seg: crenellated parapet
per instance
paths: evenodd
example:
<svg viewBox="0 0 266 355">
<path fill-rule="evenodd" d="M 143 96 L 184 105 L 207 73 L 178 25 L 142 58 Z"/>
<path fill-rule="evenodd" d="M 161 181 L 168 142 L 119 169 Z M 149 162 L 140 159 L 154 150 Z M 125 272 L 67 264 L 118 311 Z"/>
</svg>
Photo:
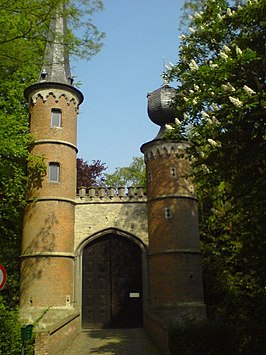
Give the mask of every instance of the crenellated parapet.
<svg viewBox="0 0 266 355">
<path fill-rule="evenodd" d="M 76 203 L 108 203 L 112 202 L 116 203 L 121 202 L 125 203 L 126 202 L 146 202 L 146 194 L 143 187 L 117 187 L 119 188 L 111 187 L 92 187 L 88 188 L 84 187 L 80 187 L 78 190 L 78 194 L 76 198 Z"/>
</svg>

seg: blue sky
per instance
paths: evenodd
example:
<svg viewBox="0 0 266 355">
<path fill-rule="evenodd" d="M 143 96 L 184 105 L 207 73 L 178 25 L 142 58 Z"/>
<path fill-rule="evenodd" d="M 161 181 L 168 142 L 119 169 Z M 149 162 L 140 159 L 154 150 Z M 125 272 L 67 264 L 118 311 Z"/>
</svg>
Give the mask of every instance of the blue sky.
<svg viewBox="0 0 266 355">
<path fill-rule="evenodd" d="M 78 120 L 78 156 L 89 162 L 99 159 L 108 166 L 108 173 L 113 172 L 117 167 L 128 166 L 131 162 L 133 156 L 141 156 L 139 148 L 144 143 L 154 138 L 160 128 L 149 120 L 147 113 L 147 93 L 157 89 L 161 86 L 162 82 L 161 74 L 164 70 L 163 63 L 171 62 L 176 63 L 178 56 L 179 34 L 179 23 L 182 12 L 183 0 L 105 0 L 105 10 L 93 16 L 95 25 L 106 34 L 102 51 L 89 61 L 79 61 L 73 63 L 73 73 L 78 81 L 82 82 L 81 90 L 85 97 L 85 102 L 81 105 Z"/>
</svg>

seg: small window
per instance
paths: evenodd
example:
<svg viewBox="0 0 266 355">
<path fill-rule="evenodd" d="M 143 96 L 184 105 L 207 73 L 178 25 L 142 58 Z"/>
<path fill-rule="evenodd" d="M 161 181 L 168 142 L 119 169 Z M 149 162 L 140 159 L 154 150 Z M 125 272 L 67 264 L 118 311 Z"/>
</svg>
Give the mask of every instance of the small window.
<svg viewBox="0 0 266 355">
<path fill-rule="evenodd" d="M 62 122 L 62 114 L 61 110 L 56 109 L 52 109 L 51 112 L 51 127 L 61 127 L 62 123 L 61 120 Z"/>
<path fill-rule="evenodd" d="M 171 219 L 172 217 L 172 213 L 170 208 L 164 208 L 164 213 L 165 219 Z"/>
<path fill-rule="evenodd" d="M 59 178 L 60 168 L 59 163 L 49 163 L 49 182 L 59 182 Z"/>
<path fill-rule="evenodd" d="M 176 172 L 176 168 L 174 167 L 172 167 L 171 170 L 171 174 L 174 178 L 175 177 L 177 176 Z"/>
</svg>

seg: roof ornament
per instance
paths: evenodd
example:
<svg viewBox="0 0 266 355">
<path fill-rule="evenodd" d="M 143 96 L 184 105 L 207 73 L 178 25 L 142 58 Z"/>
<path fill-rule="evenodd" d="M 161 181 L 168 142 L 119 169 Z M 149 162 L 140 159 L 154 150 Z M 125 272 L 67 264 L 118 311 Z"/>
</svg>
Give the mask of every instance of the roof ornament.
<svg viewBox="0 0 266 355">
<path fill-rule="evenodd" d="M 45 68 L 43 68 L 41 73 L 40 76 L 40 82 L 46 81 L 47 79 L 47 72 Z"/>
</svg>

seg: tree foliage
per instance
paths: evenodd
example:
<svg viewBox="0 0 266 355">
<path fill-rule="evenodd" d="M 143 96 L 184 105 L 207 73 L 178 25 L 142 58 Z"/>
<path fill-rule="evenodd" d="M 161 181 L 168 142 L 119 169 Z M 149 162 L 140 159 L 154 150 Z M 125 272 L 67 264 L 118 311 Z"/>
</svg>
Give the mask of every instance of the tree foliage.
<svg viewBox="0 0 266 355">
<path fill-rule="evenodd" d="M 81 158 L 77 158 L 77 187 L 93 187 L 102 186 L 105 180 L 105 176 L 103 172 L 107 169 L 104 162 L 103 164 L 100 160 L 94 160 L 93 159 L 92 164 L 89 164 Z"/>
<path fill-rule="evenodd" d="M 31 178 L 43 173 L 43 167 L 41 159 L 29 155 L 28 150 L 33 138 L 28 132 L 28 111 L 24 96 L 24 89 L 33 83 L 37 81 L 43 58 L 50 19 L 55 10 L 60 11 L 70 25 L 64 41 L 73 55 L 84 58 L 89 58 L 100 49 L 103 35 L 93 24 L 91 19 L 93 12 L 102 9 L 102 0 L 82 0 L 78 1 L 48 0 L 0 0 L 0 24 L 1 28 L 0 41 L 0 178 L 0 263 L 4 264 L 8 275 L 6 286 L 1 292 L 0 309 L 2 339 L 6 330 L 6 336 L 12 339 L 11 329 L 12 317 L 17 315 L 13 308 L 18 301 L 20 244 L 22 214 L 25 203 L 25 190 L 28 182 L 27 173 L 27 162 L 31 171 Z M 5 351 L 5 353 L 20 353 L 14 342 L 14 346 Z M 9 318 L 3 319 L 5 312 Z M 61 6 L 64 2 L 66 6 Z"/>
<path fill-rule="evenodd" d="M 46 43 L 50 20 L 55 11 L 60 12 L 67 21 L 68 25 L 68 32 L 63 42 L 68 46 L 70 53 L 88 59 L 99 51 L 101 47 L 104 34 L 97 29 L 92 21 L 92 16 L 95 11 L 99 11 L 103 8 L 103 4 L 101 0 L 81 0 L 77 1 L 73 0 L 49 0 L 45 1 L 41 0 L 30 0 L 26 2 L 23 0 L 0 0 L 0 23 L 1 27 L 0 42 L 1 49 L 0 54 L 0 65 L 5 71 L 8 68 L 17 68 L 23 63 L 39 66 L 42 60 L 44 48 Z M 34 74 L 31 69 L 32 76 Z"/>
<path fill-rule="evenodd" d="M 133 186 L 137 187 L 138 186 L 143 186 L 143 188 L 146 184 L 145 165 L 144 161 L 142 157 L 133 157 L 132 162 L 128 167 L 124 167 L 116 168 L 115 172 L 110 174 L 106 174 L 106 179 L 105 183 L 107 186 L 118 187 L 122 187 L 126 186 L 128 187 Z"/>
<path fill-rule="evenodd" d="M 238 1 L 236 6 L 225 0 L 186 1 L 184 18 L 185 32 L 181 35 L 179 62 L 163 74 L 166 80 L 178 82 L 176 101 L 177 114 L 182 122 L 174 125 L 167 134 L 167 139 L 174 139 L 183 136 L 192 143 L 189 151 L 200 202 L 201 222 L 201 234 L 203 249 L 206 280 L 206 295 L 208 304 L 214 306 L 215 312 L 240 321 L 265 317 L 265 285 L 266 277 L 264 228 L 265 224 L 264 206 L 265 202 L 265 116 L 266 108 L 265 77 L 266 2 L 261 0 Z"/>
</svg>

